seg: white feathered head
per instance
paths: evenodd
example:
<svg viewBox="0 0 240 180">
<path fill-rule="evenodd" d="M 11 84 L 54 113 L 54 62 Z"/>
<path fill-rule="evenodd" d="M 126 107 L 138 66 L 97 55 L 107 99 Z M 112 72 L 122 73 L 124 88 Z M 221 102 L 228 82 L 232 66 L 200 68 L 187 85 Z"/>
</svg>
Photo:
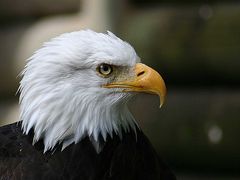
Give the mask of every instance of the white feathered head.
<svg viewBox="0 0 240 180">
<path fill-rule="evenodd" d="M 96 32 L 89 30 L 85 30 L 61 35 L 44 44 L 42 48 L 36 51 L 34 55 L 30 57 L 22 74 L 23 77 L 20 83 L 20 118 L 23 122 L 22 125 L 24 133 L 28 134 L 29 130 L 34 128 L 34 134 L 33 143 L 42 138 L 44 141 L 45 151 L 52 149 L 58 143 L 63 143 L 63 149 L 70 144 L 79 142 L 84 136 L 90 136 L 96 143 L 101 135 L 105 141 L 108 134 L 111 136 L 114 131 L 121 137 L 122 130 L 127 131 L 136 127 L 135 121 L 128 109 L 126 104 L 128 99 L 135 92 L 145 92 L 158 94 L 161 98 L 161 103 L 163 103 L 166 90 L 164 82 L 161 77 L 157 72 L 145 65 L 140 63 L 140 60 L 135 51 L 129 44 L 123 41 L 110 32 L 106 34 Z"/>
</svg>

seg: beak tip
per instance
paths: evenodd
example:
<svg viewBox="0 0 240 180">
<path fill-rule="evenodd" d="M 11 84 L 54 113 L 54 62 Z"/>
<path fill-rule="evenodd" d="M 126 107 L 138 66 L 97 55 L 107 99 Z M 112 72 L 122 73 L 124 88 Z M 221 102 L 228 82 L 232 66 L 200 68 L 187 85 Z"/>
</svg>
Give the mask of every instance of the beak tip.
<svg viewBox="0 0 240 180">
<path fill-rule="evenodd" d="M 162 108 L 163 104 L 164 103 L 160 101 L 159 109 L 160 108 Z"/>
<path fill-rule="evenodd" d="M 163 108 L 162 107 L 165 102 L 165 95 L 159 95 L 160 101 L 160 102 L 159 108 Z"/>
</svg>

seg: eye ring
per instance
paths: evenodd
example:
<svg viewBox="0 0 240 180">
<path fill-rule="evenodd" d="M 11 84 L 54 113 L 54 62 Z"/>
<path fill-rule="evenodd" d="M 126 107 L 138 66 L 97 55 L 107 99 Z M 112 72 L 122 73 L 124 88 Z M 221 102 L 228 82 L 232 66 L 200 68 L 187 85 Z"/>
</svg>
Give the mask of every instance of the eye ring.
<svg viewBox="0 0 240 180">
<path fill-rule="evenodd" d="M 106 77 L 107 76 L 111 74 L 113 70 L 113 67 L 111 65 L 103 63 L 104 64 L 101 64 L 98 66 L 97 71 L 102 75 Z"/>
</svg>

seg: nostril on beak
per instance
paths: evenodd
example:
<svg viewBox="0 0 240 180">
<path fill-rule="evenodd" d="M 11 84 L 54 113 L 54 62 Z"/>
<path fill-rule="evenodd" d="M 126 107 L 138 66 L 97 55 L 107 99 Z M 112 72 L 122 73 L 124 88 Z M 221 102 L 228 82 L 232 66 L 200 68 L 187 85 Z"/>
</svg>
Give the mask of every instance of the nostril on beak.
<svg viewBox="0 0 240 180">
<path fill-rule="evenodd" d="M 137 74 L 138 77 L 144 74 L 145 72 L 146 71 L 142 71 Z"/>
</svg>

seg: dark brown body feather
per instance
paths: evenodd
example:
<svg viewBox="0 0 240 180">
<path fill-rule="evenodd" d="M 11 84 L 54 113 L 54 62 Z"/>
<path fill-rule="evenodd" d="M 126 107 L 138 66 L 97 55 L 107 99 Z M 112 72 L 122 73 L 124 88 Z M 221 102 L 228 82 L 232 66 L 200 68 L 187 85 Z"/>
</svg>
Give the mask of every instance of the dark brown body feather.
<svg viewBox="0 0 240 180">
<path fill-rule="evenodd" d="M 28 135 L 23 135 L 21 128 L 21 123 L 15 123 L 0 128 L 0 180 L 156 180 L 173 180 L 175 177 L 165 164 L 160 160 L 145 135 L 139 130 L 137 130 L 137 142 L 134 132 L 124 133 L 121 141 L 117 135 L 108 138 L 102 150 L 99 154 L 97 153 L 88 137 L 87 137 L 77 144 L 72 144 L 62 151 L 61 150 L 61 145 L 55 148 L 54 151 L 43 154 L 43 143 L 41 140 L 32 147 L 32 134 Z"/>
</svg>

